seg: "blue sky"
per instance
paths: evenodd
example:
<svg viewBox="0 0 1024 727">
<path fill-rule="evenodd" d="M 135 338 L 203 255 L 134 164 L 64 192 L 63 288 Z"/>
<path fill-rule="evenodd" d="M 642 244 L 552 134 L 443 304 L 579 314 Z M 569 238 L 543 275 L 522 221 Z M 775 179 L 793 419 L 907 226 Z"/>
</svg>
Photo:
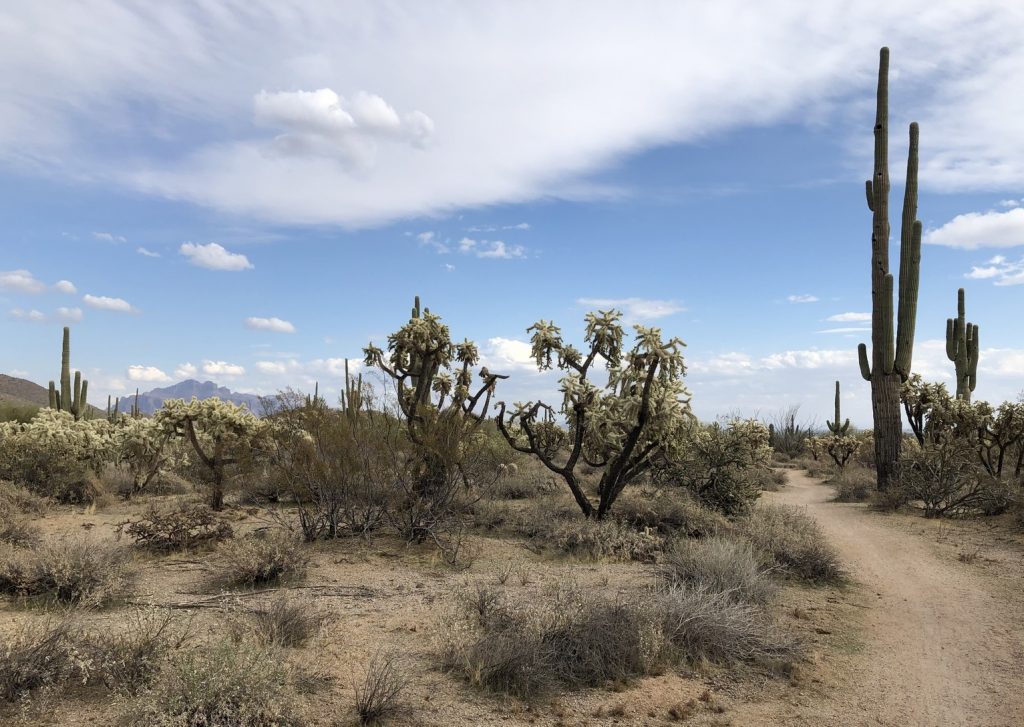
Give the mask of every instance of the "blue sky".
<svg viewBox="0 0 1024 727">
<path fill-rule="evenodd" d="M 858 376 L 856 344 L 868 340 L 870 216 L 862 190 L 870 169 L 877 49 L 892 47 L 890 156 L 895 239 L 909 120 L 921 122 L 920 216 L 926 231 L 914 368 L 930 379 L 952 381 L 941 340 L 960 285 L 967 289 L 968 318 L 981 325 L 982 353 L 977 396 L 999 401 L 1024 391 L 1024 343 L 1018 322 L 1024 306 L 1024 103 L 1024 9 L 1016 3 L 815 3 L 663 3 L 634 8 L 598 3 L 311 3 L 173 4 L 158 10 L 145 3 L 49 1 L 0 10 L 0 148 L 0 214 L 5 221 L 0 259 L 0 370 L 44 383 L 58 374 L 60 326 L 73 327 L 73 362 L 91 381 L 92 401 L 193 377 L 265 394 L 288 385 L 337 392 L 341 362 L 402 324 L 416 293 L 462 337 L 478 341 L 490 368 L 508 373 L 503 399 L 556 398 L 553 376 L 537 374 L 528 360 L 525 329 L 538 318 L 552 319 L 577 338 L 587 309 L 614 306 L 685 341 L 694 410 L 705 419 L 732 412 L 770 414 L 792 403 L 820 422 L 831 415 L 832 381 L 842 380 L 846 414 L 861 426 L 870 422 L 869 386 Z"/>
</svg>

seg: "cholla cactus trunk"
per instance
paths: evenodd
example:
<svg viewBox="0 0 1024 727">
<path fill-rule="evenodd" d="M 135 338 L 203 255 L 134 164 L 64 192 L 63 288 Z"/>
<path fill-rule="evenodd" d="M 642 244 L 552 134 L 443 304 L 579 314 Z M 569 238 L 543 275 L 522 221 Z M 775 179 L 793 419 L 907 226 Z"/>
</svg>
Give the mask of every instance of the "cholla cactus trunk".
<svg viewBox="0 0 1024 727">
<path fill-rule="evenodd" d="M 845 436 L 848 432 L 850 428 L 850 422 L 847 418 L 844 423 L 840 425 L 841 419 L 841 406 L 840 381 L 835 381 L 835 413 L 833 421 L 825 421 L 830 432 L 836 436 Z"/>
<path fill-rule="evenodd" d="M 890 187 L 888 164 L 888 78 L 889 50 L 882 47 L 880 54 L 877 94 L 873 178 L 866 183 L 867 206 L 873 212 L 871 268 L 872 272 L 872 355 L 869 363 L 865 344 L 859 346 L 859 361 L 863 377 L 871 382 L 876 472 L 879 491 L 888 489 L 894 478 L 901 453 L 902 425 L 900 406 L 900 388 L 910 375 L 918 293 L 921 243 L 921 222 L 917 220 L 918 124 L 911 124 L 901 235 L 901 252 L 898 308 L 895 315 L 896 329 L 894 340 L 894 314 L 893 305 L 894 279 L 889 266 L 889 243 L 890 231 L 888 202 Z"/>
<path fill-rule="evenodd" d="M 958 291 L 958 314 L 956 319 L 947 319 L 946 332 L 946 353 L 949 360 L 954 362 L 957 382 L 956 397 L 969 403 L 977 382 L 977 368 L 979 357 L 979 330 L 977 325 L 966 321 L 965 308 L 965 291 L 961 287 Z"/>
</svg>

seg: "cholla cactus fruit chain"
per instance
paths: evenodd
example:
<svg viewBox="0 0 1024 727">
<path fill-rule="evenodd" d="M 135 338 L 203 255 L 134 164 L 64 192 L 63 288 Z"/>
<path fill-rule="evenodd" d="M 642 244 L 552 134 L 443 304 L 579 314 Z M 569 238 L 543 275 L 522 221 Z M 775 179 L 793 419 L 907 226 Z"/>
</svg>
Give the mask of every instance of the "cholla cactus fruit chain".
<svg viewBox="0 0 1024 727">
<path fill-rule="evenodd" d="M 919 126 L 915 123 L 910 124 L 906 181 L 902 215 L 898 302 L 895 314 L 893 309 L 894 279 L 889 266 L 889 196 L 890 188 L 888 164 L 888 83 L 889 49 L 883 47 L 880 52 L 874 137 L 874 169 L 872 178 L 866 182 L 867 205 L 873 214 L 871 268 L 872 290 L 872 349 L 870 361 L 865 343 L 859 345 L 858 356 L 862 377 L 871 383 L 875 438 L 875 458 L 879 489 L 886 490 L 895 475 L 900 456 L 902 432 L 900 412 L 900 387 L 911 375 L 912 357 L 919 283 L 922 225 L 916 218 L 917 208 Z"/>
<path fill-rule="evenodd" d="M 832 434 L 838 436 L 844 436 L 849 432 L 850 426 L 850 422 L 848 418 L 841 425 L 841 408 L 840 381 L 835 381 L 835 417 L 833 421 L 826 420 L 827 427 Z"/>
<path fill-rule="evenodd" d="M 947 319 L 946 332 L 946 353 L 949 360 L 954 362 L 957 386 L 956 397 L 969 402 L 977 382 L 977 368 L 979 357 L 979 326 L 966 321 L 965 310 L 965 291 L 961 287 L 958 291 L 958 314 L 956 319 Z"/>
</svg>

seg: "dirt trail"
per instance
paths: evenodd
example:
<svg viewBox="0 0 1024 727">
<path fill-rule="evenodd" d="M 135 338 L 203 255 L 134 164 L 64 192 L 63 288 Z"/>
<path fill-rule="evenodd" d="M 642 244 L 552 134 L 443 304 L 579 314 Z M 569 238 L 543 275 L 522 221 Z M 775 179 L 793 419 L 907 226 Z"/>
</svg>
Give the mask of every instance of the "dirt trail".
<svg viewBox="0 0 1024 727">
<path fill-rule="evenodd" d="M 1017 581 L 1014 598 L 982 571 L 939 551 L 933 542 L 857 505 L 830 502 L 833 490 L 801 472 L 788 471 L 788 488 L 771 496 L 771 501 L 804 506 L 815 517 L 842 555 L 854 581 L 858 582 L 865 608 L 863 648 L 826 703 L 812 705 L 816 715 L 807 724 L 937 726 L 975 725 L 989 727 L 1024 725 L 1024 644 L 1021 625 L 1023 595 Z"/>
</svg>

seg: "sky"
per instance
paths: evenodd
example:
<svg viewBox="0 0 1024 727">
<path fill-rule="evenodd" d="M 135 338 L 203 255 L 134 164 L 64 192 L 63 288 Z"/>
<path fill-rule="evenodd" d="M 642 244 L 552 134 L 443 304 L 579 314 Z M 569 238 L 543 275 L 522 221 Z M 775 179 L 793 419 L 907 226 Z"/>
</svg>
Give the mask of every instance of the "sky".
<svg viewBox="0 0 1024 727">
<path fill-rule="evenodd" d="M 42 0 L 0 7 L 0 371 L 45 383 L 59 376 L 61 326 L 72 327 L 72 365 L 89 378 L 91 402 L 192 377 L 263 395 L 289 386 L 338 396 L 344 362 L 405 323 L 415 294 L 450 326 L 454 338 L 476 340 L 489 368 L 511 376 L 499 386 L 499 399 L 558 401 L 556 375 L 536 372 L 525 329 L 538 319 L 554 320 L 580 346 L 586 311 L 618 307 L 629 324 L 653 325 L 684 340 L 693 412 L 705 419 L 735 414 L 771 417 L 790 405 L 819 426 L 832 416 L 834 380 L 842 381 L 844 416 L 870 426 L 870 388 L 856 365 L 856 344 L 869 341 L 871 216 L 862 189 L 870 174 L 878 48 L 890 46 L 891 254 L 895 271 L 908 123 L 921 126 L 919 216 L 925 229 L 913 370 L 955 389 L 952 363 L 944 355 L 945 319 L 956 314 L 956 288 L 965 287 L 968 319 L 981 327 L 977 398 L 1014 401 L 1024 389 L 1024 182 L 1024 3 L 987 1 L 739 2 L 285 2 L 270 0 L 170 3 Z"/>
</svg>

